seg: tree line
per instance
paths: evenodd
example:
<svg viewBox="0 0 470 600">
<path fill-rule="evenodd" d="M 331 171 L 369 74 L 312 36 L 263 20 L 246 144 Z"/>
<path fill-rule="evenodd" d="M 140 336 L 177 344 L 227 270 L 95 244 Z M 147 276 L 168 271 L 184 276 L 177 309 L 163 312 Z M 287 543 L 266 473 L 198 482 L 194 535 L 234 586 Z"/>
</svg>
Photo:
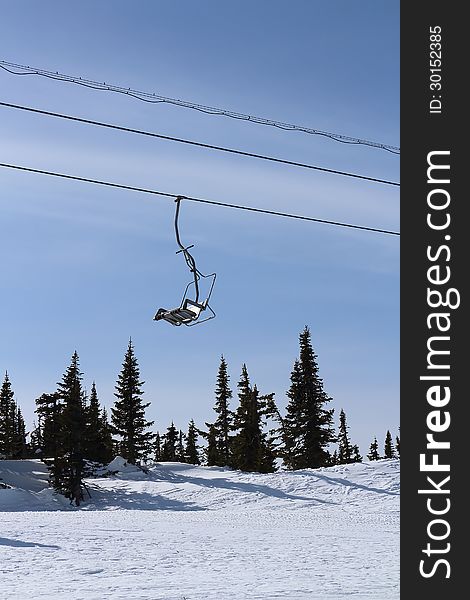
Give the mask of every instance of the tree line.
<svg viewBox="0 0 470 600">
<path fill-rule="evenodd" d="M 324 390 L 308 326 L 299 335 L 299 357 L 295 360 L 291 374 L 286 411 L 283 416 L 275 403 L 274 393 L 261 393 L 250 377 L 247 366 L 243 365 L 237 387 L 238 404 L 234 410 L 230 404 L 233 397 L 227 363 L 222 355 L 218 369 L 215 392 L 215 419 L 199 429 L 191 418 L 185 433 L 171 423 L 164 433 L 152 431 L 153 421 L 148 421 L 145 414 L 150 403 L 143 400 L 143 383 L 132 340 L 128 345 L 115 388 L 115 402 L 110 415 L 100 403 L 94 381 L 89 396 L 84 388 L 77 351 L 73 353 L 71 362 L 54 392 L 44 393 L 36 399 L 37 422 L 27 438 L 24 420 L 15 399 L 7 373 L 0 391 L 0 458 L 42 458 L 49 466 L 51 482 L 55 489 L 79 503 L 82 478 L 91 474 L 98 464 L 106 465 L 118 454 L 132 464 L 143 464 L 149 461 L 173 461 L 227 467 L 245 471 L 265 473 L 274 472 L 281 461 L 285 468 L 293 470 L 362 462 L 359 447 L 351 441 L 344 410 L 340 410 L 338 432 L 334 431 L 334 409 L 328 407 L 332 399 Z M 392 443 L 391 432 L 386 431 L 383 458 L 399 457 L 399 437 Z M 381 458 L 378 442 L 374 437 L 367 456 L 370 461 Z M 336 449 L 331 453 L 331 445 L 336 443 Z"/>
</svg>

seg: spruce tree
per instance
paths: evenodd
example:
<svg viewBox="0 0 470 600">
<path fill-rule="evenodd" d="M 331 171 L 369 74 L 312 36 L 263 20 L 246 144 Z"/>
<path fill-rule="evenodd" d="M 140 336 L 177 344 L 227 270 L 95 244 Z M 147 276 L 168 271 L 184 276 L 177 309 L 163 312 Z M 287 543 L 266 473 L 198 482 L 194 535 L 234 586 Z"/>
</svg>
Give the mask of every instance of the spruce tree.
<svg viewBox="0 0 470 600">
<path fill-rule="evenodd" d="M 310 330 L 306 327 L 299 336 L 300 348 L 299 360 L 295 362 L 291 377 L 291 386 L 287 394 L 290 400 L 287 407 L 287 414 L 285 419 L 287 436 L 286 445 L 289 449 L 287 466 L 292 469 L 313 468 L 325 466 L 329 460 L 328 445 L 336 440 L 332 426 L 334 409 L 326 410 L 325 405 L 332 400 L 325 392 L 323 388 L 323 382 L 318 373 L 317 359 L 311 344 Z"/>
<path fill-rule="evenodd" d="M 395 453 L 393 448 L 391 432 L 388 429 L 387 431 L 384 444 L 384 457 L 387 458 L 395 458 Z"/>
<path fill-rule="evenodd" d="M 351 462 L 352 452 L 352 446 L 348 434 L 348 428 L 346 422 L 346 417 L 345 413 L 343 409 L 341 409 L 339 419 L 338 444 L 338 449 L 337 464 L 347 464 Z"/>
<path fill-rule="evenodd" d="M 10 379 L 6 371 L 3 383 L 0 389 L 0 457 L 8 458 L 12 458 L 15 450 L 15 430 L 16 408 L 16 404 L 14 400 L 14 393 L 12 389 Z"/>
<path fill-rule="evenodd" d="M 400 438 L 397 434 L 396 438 L 396 442 L 395 446 L 398 457 L 399 459 L 400 457 Z"/>
<path fill-rule="evenodd" d="M 185 456 L 184 439 L 184 435 L 182 431 L 180 429 L 178 436 L 178 440 L 176 448 L 176 461 L 178 462 L 185 463 L 186 461 Z"/>
<path fill-rule="evenodd" d="M 220 462 L 218 450 L 217 435 L 216 431 L 213 424 L 206 424 L 208 427 L 208 432 L 204 435 L 207 439 L 207 446 L 205 450 L 207 466 L 218 466 Z"/>
<path fill-rule="evenodd" d="M 339 420 L 339 429 L 337 438 L 338 444 L 338 450 L 336 464 L 348 464 L 356 462 L 361 462 L 362 458 L 359 452 L 359 449 L 357 445 L 352 445 L 348 433 L 348 427 L 346 421 L 346 416 L 344 410 L 341 409 Z"/>
<path fill-rule="evenodd" d="M 352 447 L 352 451 L 351 462 L 354 463 L 362 462 L 363 458 L 360 453 L 359 446 L 357 445 L 353 445 Z"/>
<path fill-rule="evenodd" d="M 254 472 L 273 472 L 275 468 L 275 452 L 272 438 L 268 438 L 263 429 L 265 424 L 263 417 L 267 415 L 273 402 L 273 394 L 261 396 L 255 384 L 252 388 L 245 363 L 242 368 L 241 378 L 238 384 L 239 405 L 234 417 L 234 423 L 237 433 L 233 441 L 232 463 L 234 467 L 243 471 Z"/>
<path fill-rule="evenodd" d="M 44 458 L 48 458 L 55 459 L 59 453 L 61 430 L 61 421 L 60 419 L 63 407 L 58 391 L 53 393 L 45 393 L 36 399 L 36 409 L 35 411 L 38 416 L 38 431 L 37 439 L 40 444 L 41 453 Z"/>
<path fill-rule="evenodd" d="M 302 444 L 302 424 L 304 419 L 303 410 L 304 399 L 302 379 L 302 374 L 299 360 L 296 359 L 291 373 L 291 384 L 287 394 L 289 401 L 287 407 L 287 412 L 284 421 L 284 426 L 282 430 L 282 438 L 284 446 L 283 457 L 284 463 L 287 468 L 292 470 L 296 468 L 300 457 L 303 451 Z"/>
<path fill-rule="evenodd" d="M 262 398 L 263 402 L 263 407 L 262 414 L 265 419 L 265 424 L 270 423 L 271 428 L 265 435 L 265 442 L 271 449 L 273 457 L 273 467 L 276 458 L 282 458 L 286 465 L 291 464 L 291 448 L 289 442 L 289 431 L 285 420 L 282 416 L 274 400 L 274 393 L 266 395 Z"/>
<path fill-rule="evenodd" d="M 43 454 L 42 449 L 42 433 L 40 425 L 33 421 L 33 427 L 30 434 L 30 452 L 32 457 L 37 458 Z"/>
<path fill-rule="evenodd" d="M 145 410 L 151 403 L 144 404 L 141 398 L 143 394 L 142 387 L 144 382 L 140 381 L 140 372 L 131 339 L 127 349 L 121 371 L 118 377 L 115 396 L 117 400 L 112 411 L 112 423 L 115 433 L 120 436 L 120 451 L 122 455 L 129 463 L 134 464 L 145 458 L 151 453 L 154 436 L 151 432 L 147 431 L 154 421 L 147 421 L 145 417 Z"/>
<path fill-rule="evenodd" d="M 101 411 L 99 423 L 99 436 L 100 440 L 99 447 L 99 461 L 103 464 L 108 464 L 114 457 L 114 447 L 112 435 L 112 428 L 109 422 L 107 412 L 104 407 Z"/>
<path fill-rule="evenodd" d="M 179 436 L 177 430 L 172 420 L 171 425 L 167 428 L 167 432 L 164 436 L 162 451 L 162 461 L 169 461 L 173 462 L 177 460 L 177 445 Z"/>
<path fill-rule="evenodd" d="M 258 391 L 251 387 L 246 365 L 243 363 L 241 377 L 237 386 L 238 388 L 239 405 L 235 413 L 234 422 L 234 426 L 237 431 L 233 444 L 233 466 L 243 471 L 258 471 L 261 455 L 261 420 L 256 406 Z"/>
<path fill-rule="evenodd" d="M 229 401 L 232 396 L 232 392 L 229 386 L 229 376 L 227 372 L 227 363 L 222 355 L 219 367 L 217 379 L 216 393 L 216 401 L 214 409 L 218 416 L 214 424 L 214 428 L 217 441 L 218 451 L 217 462 L 218 466 L 229 466 L 231 463 L 231 438 L 230 433 L 233 429 L 233 414 L 229 408 Z"/>
<path fill-rule="evenodd" d="M 87 459 L 97 462 L 102 462 L 102 419 L 101 410 L 98 398 L 95 381 L 93 382 L 89 399 L 89 404 L 86 410 L 86 425 L 85 448 L 84 453 Z"/>
<path fill-rule="evenodd" d="M 276 464 L 277 452 L 276 447 L 274 442 L 274 438 L 270 437 L 264 432 L 262 432 L 261 443 L 261 454 L 260 461 L 258 467 L 258 472 L 263 473 L 271 473 L 276 471 Z"/>
<path fill-rule="evenodd" d="M 85 439 L 86 433 L 86 396 L 82 386 L 82 374 L 79 367 L 79 358 L 76 350 L 72 356 L 71 363 L 64 374 L 61 382 L 59 382 L 57 392 L 63 405 L 59 419 L 60 423 L 59 436 L 59 448 L 57 460 L 54 460 L 53 471 L 53 478 L 56 489 L 75 501 L 78 506 L 82 497 L 81 490 L 81 485 L 84 462 Z"/>
<path fill-rule="evenodd" d="M 200 465 L 200 460 L 198 450 L 198 433 L 193 419 L 189 422 L 188 431 L 186 437 L 185 458 L 185 462 L 195 465 Z"/>
<path fill-rule="evenodd" d="M 371 461 L 379 460 L 380 456 L 378 450 L 378 442 L 376 436 L 370 446 L 369 453 L 366 457 Z"/>
<path fill-rule="evenodd" d="M 20 409 L 15 401 L 10 379 L 6 371 L 0 391 L 0 458 L 21 459 L 27 457 L 29 450 L 26 440 L 26 432 L 24 420 Z"/>
<path fill-rule="evenodd" d="M 29 452 L 28 445 L 26 439 L 26 432 L 25 423 L 21 411 L 18 406 L 16 410 L 16 415 L 14 425 L 15 426 L 13 448 L 13 456 L 16 458 L 23 459 L 27 457 Z"/>
<path fill-rule="evenodd" d="M 261 457 L 259 471 L 263 473 L 270 473 L 276 471 L 276 460 L 281 454 L 279 440 L 280 439 L 283 425 L 283 420 L 274 399 L 274 393 L 273 393 L 258 396 L 258 401 L 257 406 L 261 419 Z M 273 426 L 275 421 L 281 426 L 279 427 Z M 267 429 L 270 424 L 271 428 Z"/>
<path fill-rule="evenodd" d="M 154 458 L 155 462 L 160 462 L 162 459 L 162 448 L 160 435 L 158 431 L 157 432 L 155 436 L 154 447 Z"/>
</svg>

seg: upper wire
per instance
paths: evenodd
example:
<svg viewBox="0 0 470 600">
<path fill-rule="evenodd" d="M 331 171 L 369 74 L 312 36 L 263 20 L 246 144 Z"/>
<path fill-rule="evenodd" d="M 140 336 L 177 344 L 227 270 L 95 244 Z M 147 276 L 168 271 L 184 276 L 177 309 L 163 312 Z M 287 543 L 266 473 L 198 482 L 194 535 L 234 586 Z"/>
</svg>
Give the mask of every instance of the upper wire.
<svg viewBox="0 0 470 600">
<path fill-rule="evenodd" d="M 211 115 L 216 115 L 277 128 L 282 130 L 295 131 L 326 137 L 334 141 L 347 144 L 362 145 L 381 149 L 396 155 L 400 155 L 400 148 L 387 144 L 353 137 L 274 120 L 252 115 L 245 114 L 225 109 L 208 106 L 184 100 L 164 96 L 154 93 L 140 91 L 110 84 L 93 81 L 76 76 L 72 76 L 46 70 L 0 60 L 0 68 L 14 75 L 35 75 L 79 85 L 96 90 L 113 92 L 123 94 L 148 103 L 166 103 L 194 110 Z M 12 69 L 20 69 L 23 71 L 16 71 Z"/>
</svg>

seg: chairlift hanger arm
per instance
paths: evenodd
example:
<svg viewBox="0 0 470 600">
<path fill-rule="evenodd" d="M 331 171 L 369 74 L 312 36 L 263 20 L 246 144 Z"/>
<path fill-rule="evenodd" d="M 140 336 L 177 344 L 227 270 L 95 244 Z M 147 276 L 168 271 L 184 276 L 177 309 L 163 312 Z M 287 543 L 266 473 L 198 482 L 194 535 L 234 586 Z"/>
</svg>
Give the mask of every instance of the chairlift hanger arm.
<svg viewBox="0 0 470 600">
<path fill-rule="evenodd" d="M 174 223 L 176 239 L 177 243 L 180 248 L 180 251 L 177 251 L 183 253 L 186 263 L 190 270 L 193 274 L 195 289 L 195 298 L 196 304 L 199 300 L 199 286 L 198 281 L 200 277 L 196 265 L 195 260 L 189 252 L 189 248 L 193 247 L 193 245 L 188 246 L 184 246 L 181 241 L 179 231 L 179 225 L 178 227 L 179 219 L 180 207 L 181 201 L 185 198 L 182 196 L 178 196 L 175 201 L 176 205 L 175 219 Z"/>
<path fill-rule="evenodd" d="M 164 320 L 175 326 L 179 326 L 183 324 L 187 326 L 191 326 L 202 323 L 215 317 L 215 313 L 209 304 L 216 277 L 216 273 L 205 275 L 198 270 L 196 264 L 194 257 L 190 254 L 189 249 L 194 245 L 184 246 L 181 240 L 179 230 L 179 218 L 181 201 L 185 196 L 178 196 L 175 201 L 176 207 L 174 225 L 177 245 L 181 248 L 177 252 L 177 254 L 182 253 L 186 263 L 190 271 L 193 275 L 193 281 L 189 282 L 186 286 L 180 306 L 170 310 L 163 308 L 158 309 L 154 317 L 155 321 Z M 212 279 L 207 297 L 202 303 L 199 300 L 199 281 L 201 278 L 208 279 Z M 195 299 L 188 298 L 188 291 L 193 284 L 195 288 Z M 201 313 L 208 309 L 210 315 L 200 320 Z"/>
</svg>

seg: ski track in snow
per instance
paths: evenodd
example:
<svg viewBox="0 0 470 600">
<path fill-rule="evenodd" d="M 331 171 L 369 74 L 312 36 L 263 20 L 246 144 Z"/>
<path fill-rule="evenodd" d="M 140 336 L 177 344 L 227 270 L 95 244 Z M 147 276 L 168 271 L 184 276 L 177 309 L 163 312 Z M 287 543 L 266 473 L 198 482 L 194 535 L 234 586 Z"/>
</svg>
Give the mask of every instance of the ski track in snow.
<svg viewBox="0 0 470 600">
<path fill-rule="evenodd" d="M 46 472 L 43 464 L 36 461 L 0 461 L 0 477 L 13 489 L 0 489 L 0 599 L 5 600 L 65 599 L 72 600 L 340 600 L 399 600 L 399 460 L 384 460 L 374 462 L 321 469 L 259 475 L 217 468 L 197 467 L 175 463 L 159 463 L 146 475 L 131 469 L 113 478 L 86 480 L 93 498 L 77 509 L 45 487 Z"/>
</svg>

